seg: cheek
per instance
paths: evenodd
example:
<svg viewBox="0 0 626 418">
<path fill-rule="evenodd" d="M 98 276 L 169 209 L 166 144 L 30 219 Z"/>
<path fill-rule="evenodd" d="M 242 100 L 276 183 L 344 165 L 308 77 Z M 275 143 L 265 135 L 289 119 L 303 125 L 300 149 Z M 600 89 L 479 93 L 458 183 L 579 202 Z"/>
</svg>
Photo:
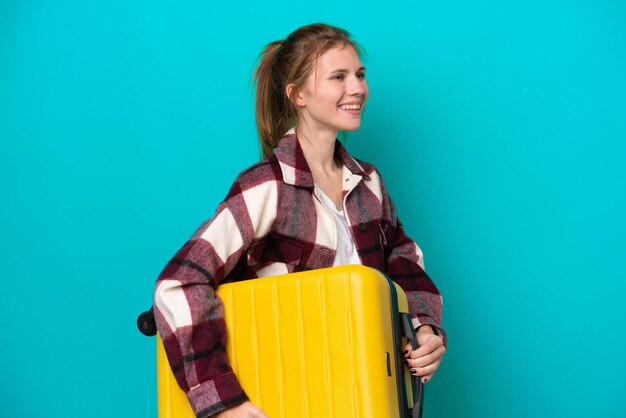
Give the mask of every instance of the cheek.
<svg viewBox="0 0 626 418">
<path fill-rule="evenodd" d="M 320 97 L 320 103 L 325 109 L 329 111 L 338 110 L 338 105 L 341 101 L 342 97 L 342 95 L 338 94 L 326 94 Z"/>
</svg>

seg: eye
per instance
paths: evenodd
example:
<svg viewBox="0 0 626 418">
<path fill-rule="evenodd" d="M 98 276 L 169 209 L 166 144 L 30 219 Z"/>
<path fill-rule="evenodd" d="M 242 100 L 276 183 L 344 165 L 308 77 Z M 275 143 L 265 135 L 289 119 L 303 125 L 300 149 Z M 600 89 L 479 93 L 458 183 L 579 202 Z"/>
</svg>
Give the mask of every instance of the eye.
<svg viewBox="0 0 626 418">
<path fill-rule="evenodd" d="M 332 79 L 335 80 L 341 81 L 345 78 L 343 74 L 337 74 L 333 76 Z"/>
<path fill-rule="evenodd" d="M 361 73 L 357 73 L 357 78 L 362 80 L 366 78 L 365 75 L 365 73 L 363 72 L 359 72 Z"/>
</svg>

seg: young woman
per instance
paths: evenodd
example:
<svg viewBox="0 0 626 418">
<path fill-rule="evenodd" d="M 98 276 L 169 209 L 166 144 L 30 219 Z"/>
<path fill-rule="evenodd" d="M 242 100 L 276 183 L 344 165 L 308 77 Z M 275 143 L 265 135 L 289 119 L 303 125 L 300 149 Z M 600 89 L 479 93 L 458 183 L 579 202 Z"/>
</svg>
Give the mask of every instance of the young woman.
<svg viewBox="0 0 626 418">
<path fill-rule="evenodd" d="M 213 290 L 221 283 L 345 264 L 362 264 L 384 271 L 405 290 L 420 346 L 416 351 L 406 346 L 404 355 L 413 372 L 427 382 L 437 370 L 445 350 L 445 334 L 441 327 L 441 296 L 424 270 L 421 250 L 404 232 L 379 174 L 372 165 L 352 158 L 337 140 L 338 131 L 352 131 L 359 128 L 368 93 L 365 71 L 356 46 L 345 30 L 322 24 L 314 24 L 297 29 L 284 40 L 270 43 L 263 52 L 255 73 L 257 125 L 264 159 L 241 173 L 211 219 L 203 224 L 167 265 L 157 280 L 155 291 L 155 317 L 173 372 L 198 417 L 265 417 L 264 413 L 249 401 L 230 368 L 224 347 L 226 336 L 221 302 Z"/>
</svg>

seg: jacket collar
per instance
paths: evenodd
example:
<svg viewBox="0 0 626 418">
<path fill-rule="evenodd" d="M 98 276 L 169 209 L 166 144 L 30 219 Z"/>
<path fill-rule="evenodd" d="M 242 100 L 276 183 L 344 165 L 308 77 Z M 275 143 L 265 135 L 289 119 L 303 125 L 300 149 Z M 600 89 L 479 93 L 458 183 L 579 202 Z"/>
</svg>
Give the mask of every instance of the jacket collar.
<svg viewBox="0 0 626 418">
<path fill-rule="evenodd" d="M 291 185 L 303 187 L 314 188 L 313 176 L 306 160 L 300 144 L 295 133 L 290 131 L 281 139 L 274 150 L 274 155 L 277 159 L 282 172 L 284 182 Z M 340 142 L 336 139 L 335 146 L 335 154 L 347 169 L 354 174 L 369 180 L 369 176 L 364 170 L 362 166 L 352 157 L 348 153 Z"/>
</svg>

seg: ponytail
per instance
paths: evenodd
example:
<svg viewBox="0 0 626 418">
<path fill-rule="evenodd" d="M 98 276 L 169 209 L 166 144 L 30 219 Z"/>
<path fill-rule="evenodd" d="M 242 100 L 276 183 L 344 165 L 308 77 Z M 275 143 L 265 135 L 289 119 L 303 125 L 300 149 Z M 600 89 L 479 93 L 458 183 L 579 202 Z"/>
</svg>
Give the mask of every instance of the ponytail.
<svg viewBox="0 0 626 418">
<path fill-rule="evenodd" d="M 256 96 L 255 101 L 256 121 L 261 151 L 264 158 L 270 156 L 279 139 L 290 127 L 288 121 L 285 120 L 285 92 L 280 87 L 275 80 L 275 61 L 282 41 L 274 41 L 267 45 L 261 54 L 258 65 L 253 76 L 256 86 Z"/>
</svg>

